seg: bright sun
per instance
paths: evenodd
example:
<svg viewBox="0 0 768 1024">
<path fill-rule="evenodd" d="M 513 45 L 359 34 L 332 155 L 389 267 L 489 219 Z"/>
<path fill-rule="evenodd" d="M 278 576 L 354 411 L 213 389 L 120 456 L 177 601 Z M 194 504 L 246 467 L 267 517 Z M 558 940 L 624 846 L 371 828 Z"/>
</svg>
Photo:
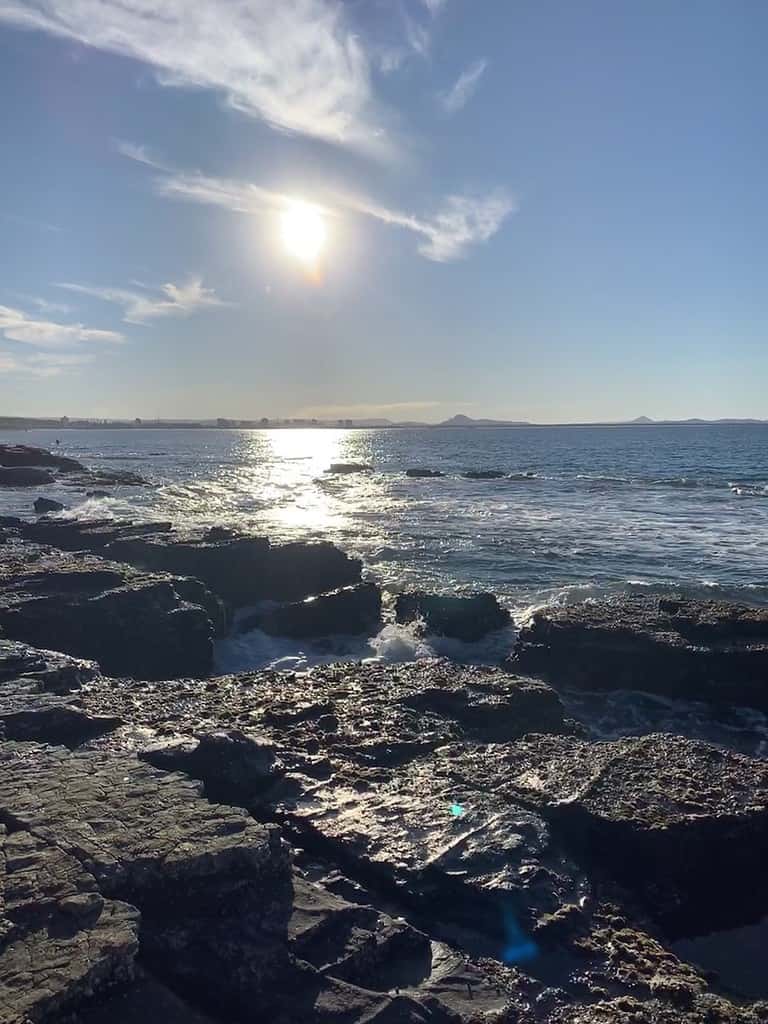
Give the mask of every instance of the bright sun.
<svg viewBox="0 0 768 1024">
<path fill-rule="evenodd" d="M 316 268 L 320 256 L 325 246 L 327 234 L 323 216 L 317 208 L 308 203 L 295 202 L 281 215 L 281 235 L 284 246 L 290 255 L 306 267 Z"/>
</svg>

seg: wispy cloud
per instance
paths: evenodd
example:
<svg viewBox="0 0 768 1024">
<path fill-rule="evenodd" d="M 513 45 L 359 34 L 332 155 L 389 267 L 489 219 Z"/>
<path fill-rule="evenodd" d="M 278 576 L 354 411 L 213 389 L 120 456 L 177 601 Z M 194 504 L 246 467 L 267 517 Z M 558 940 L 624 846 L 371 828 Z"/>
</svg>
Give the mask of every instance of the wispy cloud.
<svg viewBox="0 0 768 1024">
<path fill-rule="evenodd" d="M 471 98 L 476 90 L 480 80 L 487 67 L 487 62 L 484 58 L 474 62 L 463 71 L 450 89 L 439 95 L 440 102 L 446 113 L 453 114 L 464 108 Z"/>
<path fill-rule="evenodd" d="M 442 402 L 429 400 L 389 403 L 365 403 L 342 405 L 319 405 L 306 407 L 295 414 L 298 418 L 341 419 L 393 418 L 397 419 L 410 418 L 415 415 L 437 409 L 442 407 Z"/>
<path fill-rule="evenodd" d="M 70 348 L 81 343 L 118 343 L 124 340 L 122 334 L 109 330 L 89 328 L 80 323 L 72 324 L 65 324 L 48 320 L 41 320 L 18 309 L 0 305 L 0 335 L 11 341 L 46 349 Z"/>
<path fill-rule="evenodd" d="M 278 128 L 341 143 L 374 147 L 382 141 L 376 127 L 367 55 L 359 36 L 350 25 L 345 5 L 334 0 L 193 0 L 166 0 L 161 5 L 142 0 L 4 0 L 0 5 L 0 20 L 23 28 L 40 30 L 145 62 L 157 69 L 160 82 L 170 86 L 211 88 L 226 97 L 229 104 L 247 115 L 260 118 Z"/>
<path fill-rule="evenodd" d="M 216 295 L 212 289 L 205 288 L 200 278 L 194 277 L 181 284 L 165 283 L 157 289 L 147 289 L 140 291 L 118 288 L 93 286 L 63 281 L 57 285 L 72 292 L 97 298 L 122 307 L 124 323 L 143 324 L 152 319 L 168 316 L 188 316 L 203 309 L 228 305 Z"/>
<path fill-rule="evenodd" d="M 10 375 L 35 378 L 45 378 L 59 376 L 76 370 L 80 367 L 93 361 L 92 355 L 84 354 L 37 351 L 19 356 L 8 353 L 0 352 L 0 375 Z"/>
<path fill-rule="evenodd" d="M 321 213 L 329 217 L 346 210 L 410 231 L 422 238 L 417 250 L 428 259 L 445 263 L 463 257 L 471 246 L 487 241 L 499 230 L 505 220 L 516 208 L 515 200 L 501 188 L 484 195 L 449 195 L 431 216 L 421 217 L 388 207 L 371 199 L 350 194 L 333 194 L 324 205 L 314 204 Z M 257 215 L 286 209 L 295 204 L 299 199 L 258 184 L 181 172 L 157 178 L 154 184 L 158 194 L 173 199 L 220 207 L 234 212 Z"/>
</svg>

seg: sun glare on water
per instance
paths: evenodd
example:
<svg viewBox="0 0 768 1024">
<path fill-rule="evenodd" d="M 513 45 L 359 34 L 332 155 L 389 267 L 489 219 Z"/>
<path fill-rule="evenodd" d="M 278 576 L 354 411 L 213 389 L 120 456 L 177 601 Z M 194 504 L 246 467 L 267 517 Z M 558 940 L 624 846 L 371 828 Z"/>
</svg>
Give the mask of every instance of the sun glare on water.
<svg viewBox="0 0 768 1024">
<path fill-rule="evenodd" d="M 327 240 L 327 233 L 325 221 L 319 209 L 309 203 L 297 201 L 282 213 L 280 227 L 281 238 L 285 249 L 290 256 L 310 271 L 317 271 Z"/>
</svg>

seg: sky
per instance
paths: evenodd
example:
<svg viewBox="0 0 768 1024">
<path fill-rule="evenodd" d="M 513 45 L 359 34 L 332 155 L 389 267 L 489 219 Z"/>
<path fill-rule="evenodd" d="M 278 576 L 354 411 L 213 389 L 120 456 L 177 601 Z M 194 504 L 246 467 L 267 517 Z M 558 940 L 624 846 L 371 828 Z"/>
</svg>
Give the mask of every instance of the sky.
<svg viewBox="0 0 768 1024">
<path fill-rule="evenodd" d="M 457 414 L 551 422 L 690 417 L 768 417 L 768 61 L 768 4 L 756 0 L 279 0 L 0 0 L 0 415 L 119 417 L 367 417 L 435 421 Z"/>
</svg>

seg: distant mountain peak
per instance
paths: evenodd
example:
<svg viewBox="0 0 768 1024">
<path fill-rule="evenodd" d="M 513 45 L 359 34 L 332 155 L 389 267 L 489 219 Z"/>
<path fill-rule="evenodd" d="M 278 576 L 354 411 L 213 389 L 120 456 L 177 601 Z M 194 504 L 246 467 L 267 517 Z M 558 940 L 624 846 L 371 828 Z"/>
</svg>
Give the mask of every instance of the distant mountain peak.
<svg viewBox="0 0 768 1024">
<path fill-rule="evenodd" d="M 477 419 L 461 414 L 457 414 L 452 417 L 436 425 L 441 426 L 517 426 L 528 425 L 526 421 L 517 421 L 499 420 L 484 418 Z"/>
<path fill-rule="evenodd" d="M 642 415 L 630 421 L 631 423 L 636 424 L 650 424 L 654 423 L 654 420 L 646 416 Z"/>
</svg>

